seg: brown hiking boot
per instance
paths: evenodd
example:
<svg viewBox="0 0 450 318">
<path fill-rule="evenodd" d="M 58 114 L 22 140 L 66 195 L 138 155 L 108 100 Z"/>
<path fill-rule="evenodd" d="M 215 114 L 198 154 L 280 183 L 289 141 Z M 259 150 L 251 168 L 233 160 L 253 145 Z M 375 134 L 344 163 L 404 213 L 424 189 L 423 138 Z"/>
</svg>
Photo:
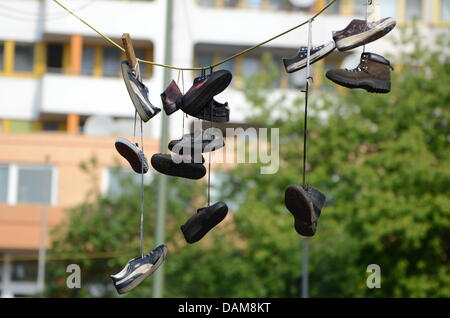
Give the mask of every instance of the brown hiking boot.
<svg viewBox="0 0 450 318">
<path fill-rule="evenodd" d="M 345 69 L 334 69 L 327 72 L 326 77 L 335 83 L 348 88 L 361 88 L 374 93 L 389 93 L 391 89 L 390 71 L 393 69 L 389 61 L 380 55 L 372 53 L 362 53 L 360 63 L 357 68 L 351 70 Z"/>
<path fill-rule="evenodd" d="M 344 29 L 340 31 L 333 31 L 333 38 L 339 51 L 347 51 L 374 41 L 382 37 L 391 31 L 396 25 L 396 21 L 392 18 L 388 17 L 374 22 L 368 23 L 364 20 L 355 19 Z"/>
</svg>

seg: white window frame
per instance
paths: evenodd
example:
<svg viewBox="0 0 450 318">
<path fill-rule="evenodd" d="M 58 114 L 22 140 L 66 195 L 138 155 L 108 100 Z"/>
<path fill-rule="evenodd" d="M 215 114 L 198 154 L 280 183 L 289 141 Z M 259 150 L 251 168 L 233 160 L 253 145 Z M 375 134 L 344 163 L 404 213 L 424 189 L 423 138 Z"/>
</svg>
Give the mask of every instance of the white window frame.
<svg viewBox="0 0 450 318">
<path fill-rule="evenodd" d="M 11 205 L 20 205 L 24 203 L 18 202 L 18 190 L 19 168 L 35 169 L 50 168 L 51 172 L 51 178 L 50 201 L 50 206 L 57 206 L 58 190 L 58 181 L 59 171 L 57 166 L 41 164 L 27 164 L 7 163 L 3 163 L 4 166 L 8 167 L 8 176 L 7 199 L 6 204 Z M 45 205 L 41 203 L 37 203 L 35 204 Z M 34 204 L 36 203 L 29 203 Z"/>
</svg>

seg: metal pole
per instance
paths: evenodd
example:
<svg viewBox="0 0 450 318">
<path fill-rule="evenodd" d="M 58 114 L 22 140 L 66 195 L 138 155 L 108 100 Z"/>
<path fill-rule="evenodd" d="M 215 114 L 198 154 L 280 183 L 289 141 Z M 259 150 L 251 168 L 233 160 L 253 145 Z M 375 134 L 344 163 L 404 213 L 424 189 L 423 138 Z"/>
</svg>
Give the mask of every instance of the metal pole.
<svg viewBox="0 0 450 318">
<path fill-rule="evenodd" d="M 156 222 L 155 241 L 156 245 L 164 244 L 165 240 L 166 211 L 167 203 L 167 175 L 159 174 L 158 194 L 157 203 L 157 213 Z M 168 65 L 172 64 L 172 35 L 173 13 L 173 0 L 167 0 L 166 10 L 165 41 L 165 53 L 164 64 Z M 162 265 L 155 273 L 153 283 L 153 298 L 159 298 L 163 297 L 164 281 L 164 266 Z M 164 154 L 168 140 L 169 123 L 168 116 L 163 112 L 161 112 L 162 123 L 161 127 L 160 152 Z M 171 77 L 171 70 L 167 68 L 164 69 L 163 83 L 163 87 L 167 86 Z"/>
<path fill-rule="evenodd" d="M 48 205 L 43 207 L 41 222 L 41 229 L 40 242 L 38 262 L 38 269 L 37 280 L 38 290 L 41 295 L 44 291 L 45 283 L 45 279 L 46 245 L 47 230 L 48 216 Z"/>
<path fill-rule="evenodd" d="M 307 298 L 309 297 L 308 288 L 308 256 L 309 258 L 308 251 L 308 240 L 309 239 L 305 238 L 302 241 L 303 252 L 302 255 L 302 279 L 301 283 L 302 287 L 301 288 L 301 292 L 302 298 Z"/>
</svg>

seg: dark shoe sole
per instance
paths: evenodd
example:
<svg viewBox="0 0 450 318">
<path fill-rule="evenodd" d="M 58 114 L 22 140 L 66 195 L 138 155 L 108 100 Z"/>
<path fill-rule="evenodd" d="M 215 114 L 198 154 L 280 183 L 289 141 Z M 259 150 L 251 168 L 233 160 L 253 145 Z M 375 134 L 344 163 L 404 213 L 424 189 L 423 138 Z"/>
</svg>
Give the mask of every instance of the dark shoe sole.
<svg viewBox="0 0 450 318">
<path fill-rule="evenodd" d="M 115 143 L 115 147 L 119 154 L 127 160 L 134 171 L 139 174 L 147 173 L 148 169 L 148 163 L 146 162 L 143 166 L 140 156 L 139 157 L 137 146 L 133 144 L 125 138 L 118 138 Z M 147 161 L 144 154 L 142 154 L 144 160 Z"/>
<path fill-rule="evenodd" d="M 295 185 L 291 185 L 286 189 L 285 194 L 285 206 L 293 216 L 295 221 L 294 226 L 298 234 L 309 237 L 315 234 L 316 227 L 316 223 L 312 221 L 313 207 L 312 203 L 308 200 L 308 196 L 306 192 L 302 187 Z"/>
<path fill-rule="evenodd" d="M 206 169 L 203 164 L 197 163 L 187 163 L 183 162 L 179 163 L 175 163 L 172 159 L 171 155 L 167 154 L 154 154 L 151 159 L 151 164 L 155 170 L 163 174 L 171 176 L 180 177 L 184 178 L 197 180 L 203 178 L 206 174 Z"/>
<path fill-rule="evenodd" d="M 341 76 L 334 73 L 329 70 L 326 74 L 327 78 L 337 84 L 349 88 L 360 88 L 365 90 L 371 93 L 376 93 L 385 94 L 391 91 L 391 81 L 386 81 L 374 79 L 355 79 Z"/>
<path fill-rule="evenodd" d="M 140 99 L 137 94 L 134 90 L 131 82 L 130 81 L 130 77 L 133 77 L 128 61 L 121 61 L 121 69 L 126 88 L 128 92 L 134 106 L 141 119 L 145 122 L 149 121 L 152 118 L 158 114 L 162 110 L 159 108 L 154 106 L 150 103 L 150 109 L 145 105 L 143 103 Z"/>
<path fill-rule="evenodd" d="M 201 239 L 213 228 L 223 220 L 226 216 L 228 212 L 228 208 L 226 204 L 222 202 L 219 202 L 211 206 L 203 209 L 202 209 L 196 214 L 194 215 L 183 225 L 180 228 L 186 240 L 189 244 L 193 244 Z"/>
<path fill-rule="evenodd" d="M 212 74 L 210 78 L 200 87 L 191 93 L 183 96 L 180 107 L 184 112 L 192 116 L 194 116 L 202 111 L 202 109 L 210 103 L 214 96 L 219 94 L 228 87 L 232 79 L 232 76 L 230 72 L 221 70 Z"/>
<path fill-rule="evenodd" d="M 293 73 L 298 71 L 307 67 L 307 60 L 304 58 L 299 58 L 297 54 L 297 56 L 290 58 L 282 58 L 284 65 L 285 69 L 287 73 Z M 335 42 L 331 42 L 320 50 L 312 55 L 311 54 L 310 61 L 310 65 L 326 57 L 332 53 L 336 48 Z"/>
<path fill-rule="evenodd" d="M 339 51 L 347 51 L 358 47 L 375 41 L 389 33 L 396 26 L 396 22 L 393 18 L 385 21 L 376 27 L 372 29 L 362 33 L 358 34 L 345 38 L 336 41 L 336 45 Z"/>
</svg>

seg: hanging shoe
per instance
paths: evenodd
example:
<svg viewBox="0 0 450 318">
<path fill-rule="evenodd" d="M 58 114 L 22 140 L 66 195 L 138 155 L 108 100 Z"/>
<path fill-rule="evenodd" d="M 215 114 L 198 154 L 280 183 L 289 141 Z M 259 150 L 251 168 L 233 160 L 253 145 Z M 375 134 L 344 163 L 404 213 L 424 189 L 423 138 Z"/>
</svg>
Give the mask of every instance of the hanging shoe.
<svg viewBox="0 0 450 318">
<path fill-rule="evenodd" d="M 199 113 L 192 115 L 192 116 L 206 121 L 215 122 L 229 122 L 230 110 L 227 103 L 222 104 L 213 99 L 212 99 L 209 104 L 209 105 L 203 108 Z"/>
<path fill-rule="evenodd" d="M 161 245 L 142 257 L 138 257 L 130 260 L 124 268 L 117 274 L 109 276 L 113 282 L 114 286 L 119 294 L 123 294 L 129 292 L 140 284 L 144 280 L 159 268 L 166 258 L 167 254 L 167 249 L 165 245 Z"/>
<path fill-rule="evenodd" d="M 202 111 L 202 109 L 209 105 L 213 97 L 217 95 L 226 89 L 232 80 L 232 74 L 226 70 L 218 70 L 206 76 L 195 78 L 193 85 L 181 99 L 179 105 L 182 110 L 187 114 L 194 116 Z"/>
<path fill-rule="evenodd" d="M 125 158 L 130 164 L 133 170 L 138 174 L 147 173 L 148 169 L 148 163 L 146 158 L 143 152 L 138 148 L 136 144 L 131 143 L 130 141 L 124 138 L 118 138 L 115 143 L 115 147 L 119 154 Z"/>
<path fill-rule="evenodd" d="M 145 123 L 161 111 L 161 109 L 152 105 L 149 99 L 148 94 L 148 88 L 140 81 L 134 76 L 128 61 L 122 61 L 121 66 L 122 75 L 127 89 L 134 106 L 140 117 Z"/>
<path fill-rule="evenodd" d="M 389 61 L 380 55 L 372 53 L 362 53 L 360 63 L 356 68 L 351 70 L 345 69 L 334 69 L 327 72 L 326 77 L 335 83 L 348 88 L 361 88 L 372 93 L 389 93 L 391 89 L 391 77 L 390 73 L 393 69 Z"/>
<path fill-rule="evenodd" d="M 174 140 L 170 141 L 168 145 L 169 150 L 179 155 L 186 154 L 203 153 L 207 152 L 214 151 L 221 148 L 225 145 L 224 141 L 223 136 L 220 130 L 217 134 L 212 134 L 207 130 L 198 129 L 195 132 L 183 135 L 182 139 Z"/>
<path fill-rule="evenodd" d="M 180 177 L 191 179 L 200 179 L 204 177 L 206 173 L 206 169 L 203 164 L 205 159 L 202 156 L 202 163 L 197 163 L 193 162 L 194 158 L 190 156 L 190 162 L 184 162 L 182 157 L 178 156 L 174 154 L 160 154 L 154 154 L 151 159 L 151 163 L 154 169 L 163 174 L 171 176 Z"/>
<path fill-rule="evenodd" d="M 181 226 L 181 230 L 184 236 L 186 241 L 191 244 L 196 242 L 203 238 L 209 231 L 223 220 L 226 216 L 228 212 L 228 206 L 223 202 L 218 202 L 211 206 L 199 209 L 198 209 L 196 214 L 191 217 L 185 224 Z"/>
<path fill-rule="evenodd" d="M 307 61 L 308 47 L 301 47 L 297 53 L 294 57 L 288 58 L 282 58 L 287 73 L 292 73 L 301 70 L 307 66 Z M 310 65 L 324 58 L 334 51 L 336 47 L 335 41 L 331 41 L 326 44 L 316 47 L 312 48 L 310 51 Z"/>
<path fill-rule="evenodd" d="M 377 21 L 367 23 L 365 20 L 354 19 L 345 29 L 338 31 L 333 31 L 333 38 L 339 51 L 347 51 L 352 49 L 372 42 L 382 37 L 390 32 L 396 25 L 396 21 L 392 18 L 388 17 Z"/>
<path fill-rule="evenodd" d="M 285 192 L 285 205 L 294 217 L 295 221 L 295 228 L 298 234 L 309 237 L 314 235 L 316 233 L 317 223 L 326 200 L 325 195 L 318 190 L 312 187 L 302 187 L 295 185 L 290 185 Z"/>
<path fill-rule="evenodd" d="M 160 95 L 162 100 L 163 108 L 166 114 L 170 115 L 175 112 L 179 109 L 179 103 L 180 103 L 183 96 L 178 86 L 175 81 L 172 80 L 169 85 L 164 92 Z"/>
</svg>

